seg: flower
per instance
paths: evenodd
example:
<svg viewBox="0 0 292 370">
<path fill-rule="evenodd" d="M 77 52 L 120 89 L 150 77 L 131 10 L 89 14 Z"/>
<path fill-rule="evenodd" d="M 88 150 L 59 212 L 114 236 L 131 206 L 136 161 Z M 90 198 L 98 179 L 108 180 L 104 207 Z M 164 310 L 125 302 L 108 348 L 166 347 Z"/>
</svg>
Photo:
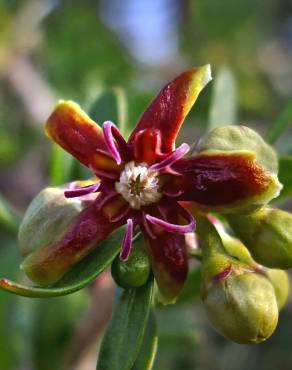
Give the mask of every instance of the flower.
<svg viewBox="0 0 292 370">
<path fill-rule="evenodd" d="M 28 276 L 39 285 L 50 285 L 60 279 L 67 270 L 87 255 L 116 228 L 126 224 L 126 229 L 121 248 L 120 257 L 124 261 L 129 257 L 134 233 L 138 228 L 143 232 L 153 272 L 162 295 L 172 301 L 179 293 L 187 276 L 188 264 L 185 240 L 185 234 L 195 230 L 195 219 L 182 202 L 193 202 L 195 206 L 204 209 L 230 210 L 267 202 L 277 195 L 279 187 L 274 175 L 263 166 L 254 151 L 244 150 L 233 151 L 207 148 L 195 155 L 185 156 L 190 150 L 189 144 L 184 143 L 175 149 L 175 139 L 186 116 L 203 88 L 211 80 L 210 65 L 185 71 L 163 88 L 144 113 L 127 141 L 123 137 L 114 123 L 107 121 L 101 127 L 89 118 L 76 103 L 69 101 L 60 101 L 46 123 L 45 131 L 49 137 L 83 164 L 91 169 L 97 179 L 90 185 L 82 188 L 71 187 L 64 192 L 66 198 L 94 195 L 93 199 L 71 222 L 61 237 L 29 255 L 23 266 Z"/>
</svg>

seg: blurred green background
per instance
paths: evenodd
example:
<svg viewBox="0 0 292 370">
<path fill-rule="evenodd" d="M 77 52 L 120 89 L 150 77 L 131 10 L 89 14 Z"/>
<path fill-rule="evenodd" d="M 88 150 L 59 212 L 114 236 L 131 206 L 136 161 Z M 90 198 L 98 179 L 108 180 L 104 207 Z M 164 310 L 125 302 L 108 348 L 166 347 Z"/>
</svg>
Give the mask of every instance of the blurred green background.
<svg viewBox="0 0 292 370">
<path fill-rule="evenodd" d="M 1 0 L 0 8 L 0 193 L 11 205 L 16 214 L 21 215 L 34 195 L 49 182 L 51 144 L 43 132 L 43 124 L 59 98 L 74 99 L 85 109 L 107 88 L 123 87 L 128 103 L 127 124 L 131 127 L 163 84 L 186 68 L 211 63 L 214 80 L 204 90 L 187 120 L 178 141 L 195 142 L 209 128 L 217 124 L 244 123 L 265 136 L 273 135 L 273 122 L 283 112 L 292 121 L 291 97 L 292 84 L 292 0 L 149 0 L 145 1 L 129 0 Z M 91 288 L 67 297 L 40 300 L 14 297 L 0 291 L 0 370 L 42 370 L 51 369 L 90 370 L 95 368 L 97 346 L 110 314 L 113 286 L 110 276 L 106 273 Z M 215 333 L 207 321 L 198 297 L 198 276 L 193 276 L 193 294 L 187 294 L 180 304 L 158 310 L 159 348 L 154 370 L 194 369 L 199 370 L 290 370 L 292 366 L 292 353 L 289 339 L 292 333 L 292 304 L 288 305 L 282 313 L 277 331 L 268 342 L 255 346 L 235 345 Z M 21 259 L 18 253 L 14 225 L 8 222 L 0 228 L 0 276 L 19 277 L 18 266 Z M 292 153 L 292 137 L 290 128 L 276 143 L 279 153 L 289 157 Z M 100 124 L 108 118 L 105 98 L 103 111 L 96 119 Z M 282 206 L 291 210 L 289 199 Z"/>
</svg>

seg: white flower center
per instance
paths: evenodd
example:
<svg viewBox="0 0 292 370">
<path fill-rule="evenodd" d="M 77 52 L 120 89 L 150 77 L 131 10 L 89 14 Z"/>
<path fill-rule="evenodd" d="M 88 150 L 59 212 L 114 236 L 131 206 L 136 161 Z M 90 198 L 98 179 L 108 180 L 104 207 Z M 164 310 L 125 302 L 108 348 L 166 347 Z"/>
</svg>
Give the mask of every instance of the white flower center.
<svg viewBox="0 0 292 370">
<path fill-rule="evenodd" d="M 122 195 L 127 201 L 133 209 L 140 209 L 142 206 L 157 202 L 161 198 L 162 194 L 158 191 L 159 189 L 159 185 L 158 172 L 150 170 L 146 163 L 142 163 L 136 166 L 134 160 L 125 165 L 124 169 L 121 173 L 119 181 L 115 183 L 115 187 L 116 191 Z"/>
</svg>

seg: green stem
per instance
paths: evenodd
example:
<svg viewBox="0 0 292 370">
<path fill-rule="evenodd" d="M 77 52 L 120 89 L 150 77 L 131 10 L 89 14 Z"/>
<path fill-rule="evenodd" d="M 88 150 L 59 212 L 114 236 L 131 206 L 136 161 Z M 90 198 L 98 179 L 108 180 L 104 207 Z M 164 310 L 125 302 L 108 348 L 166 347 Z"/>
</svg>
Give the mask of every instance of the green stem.
<svg viewBox="0 0 292 370">
<path fill-rule="evenodd" d="M 197 225 L 196 232 L 200 240 L 203 247 L 202 250 L 202 254 L 203 258 L 211 257 L 220 254 L 226 255 L 226 254 L 221 238 L 214 225 L 209 221 L 207 217 L 201 215 L 196 217 Z"/>
</svg>

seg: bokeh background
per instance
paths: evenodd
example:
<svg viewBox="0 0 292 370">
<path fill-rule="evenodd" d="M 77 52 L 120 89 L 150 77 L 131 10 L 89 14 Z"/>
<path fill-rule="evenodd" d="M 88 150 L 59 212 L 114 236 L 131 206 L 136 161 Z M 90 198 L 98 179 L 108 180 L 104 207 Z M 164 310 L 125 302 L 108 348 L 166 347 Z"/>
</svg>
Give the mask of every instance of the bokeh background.
<svg viewBox="0 0 292 370">
<path fill-rule="evenodd" d="M 269 138 L 275 120 L 283 111 L 292 117 L 291 101 L 292 91 L 292 4 L 291 0 L 108 0 L 0 0 L 0 193 L 20 217 L 35 194 L 49 183 L 51 145 L 43 133 L 43 124 L 59 98 L 74 99 L 85 108 L 107 88 L 123 87 L 128 104 L 127 123 L 132 127 L 151 99 L 166 82 L 185 69 L 208 63 L 212 66 L 214 81 L 205 88 L 186 122 L 178 141 L 194 142 L 220 119 L 229 121 L 221 123 L 244 123 Z M 109 274 L 105 274 L 88 289 L 68 297 L 39 300 L 15 297 L 0 291 L 0 370 L 42 370 L 51 369 L 90 370 L 95 368 L 98 344 L 110 314 L 114 287 Z M 179 304 L 158 310 L 159 348 L 154 370 L 262 370 L 290 370 L 292 366 L 291 336 L 292 332 L 292 305 L 288 304 L 282 313 L 277 331 L 269 341 L 258 346 L 236 345 L 217 335 L 210 326 L 201 307 L 198 292 L 198 277 L 193 275 L 193 292 L 184 296 Z M 18 271 L 19 259 L 14 225 L 0 225 L 0 275 L 21 278 Z M 281 156 L 292 154 L 292 132 L 288 130 L 275 144 Z M 290 210 L 289 198 L 282 206 Z M 100 117 L 103 121 L 113 117 Z"/>
</svg>

